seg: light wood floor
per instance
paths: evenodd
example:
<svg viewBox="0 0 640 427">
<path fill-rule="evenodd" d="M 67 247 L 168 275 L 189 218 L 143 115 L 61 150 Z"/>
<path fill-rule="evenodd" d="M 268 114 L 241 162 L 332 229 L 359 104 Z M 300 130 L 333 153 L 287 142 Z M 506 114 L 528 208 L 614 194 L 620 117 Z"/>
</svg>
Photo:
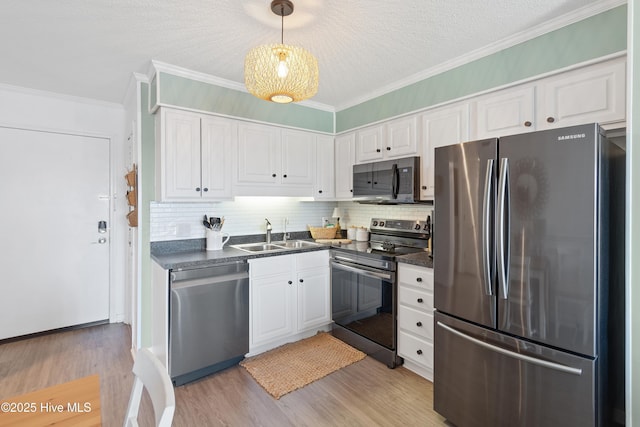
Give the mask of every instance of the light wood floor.
<svg viewBox="0 0 640 427">
<path fill-rule="evenodd" d="M 449 425 L 432 408 L 433 387 L 430 382 L 404 368 L 388 369 L 385 365 L 368 357 L 363 360 L 340 370 L 301 389 L 275 400 L 262 389 L 244 369 L 236 366 L 198 381 L 176 388 L 176 411 L 173 426 L 368 426 L 440 426 Z M 96 373 L 100 374 L 103 426 L 121 426 L 132 383 L 129 327 L 122 324 L 112 324 L 53 334 L 0 345 L 0 400 L 13 396 Z M 148 423 L 153 417 L 149 409 L 144 407 L 143 416 Z M 146 399 L 143 406 L 149 403 Z"/>
</svg>

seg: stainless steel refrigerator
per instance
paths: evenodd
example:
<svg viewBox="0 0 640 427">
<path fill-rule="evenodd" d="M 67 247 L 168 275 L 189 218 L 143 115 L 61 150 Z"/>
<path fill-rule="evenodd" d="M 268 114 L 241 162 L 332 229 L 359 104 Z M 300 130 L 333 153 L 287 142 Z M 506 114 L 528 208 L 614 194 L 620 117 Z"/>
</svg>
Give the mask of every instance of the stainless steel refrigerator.
<svg viewBox="0 0 640 427">
<path fill-rule="evenodd" d="M 610 425 L 615 397 L 624 391 L 624 299 L 624 151 L 607 140 L 598 124 L 592 124 L 458 144 L 435 149 L 434 302 L 435 306 L 434 409 L 459 427 L 476 426 L 583 426 Z"/>
</svg>

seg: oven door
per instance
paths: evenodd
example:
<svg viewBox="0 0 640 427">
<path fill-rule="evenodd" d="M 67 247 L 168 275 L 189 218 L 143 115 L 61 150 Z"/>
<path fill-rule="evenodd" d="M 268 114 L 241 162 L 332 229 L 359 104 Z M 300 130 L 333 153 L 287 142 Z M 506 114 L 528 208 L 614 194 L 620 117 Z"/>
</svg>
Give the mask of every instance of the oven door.
<svg viewBox="0 0 640 427">
<path fill-rule="evenodd" d="M 332 300 L 332 318 L 335 323 L 353 332 L 379 344 L 391 350 L 396 350 L 396 341 L 395 272 L 361 265 L 341 259 L 333 258 L 331 264 Z"/>
</svg>

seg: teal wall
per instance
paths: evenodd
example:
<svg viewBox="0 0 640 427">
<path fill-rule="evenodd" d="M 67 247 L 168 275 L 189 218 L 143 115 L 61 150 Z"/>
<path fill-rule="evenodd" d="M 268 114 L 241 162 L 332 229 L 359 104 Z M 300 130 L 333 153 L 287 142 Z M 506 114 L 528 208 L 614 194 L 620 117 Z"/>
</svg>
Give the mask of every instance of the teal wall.
<svg viewBox="0 0 640 427">
<path fill-rule="evenodd" d="M 334 113 L 292 103 L 283 105 L 261 100 L 247 93 L 160 72 L 159 85 L 160 90 L 159 103 L 163 105 L 169 105 L 242 118 L 322 132 L 333 133 Z"/>
<path fill-rule="evenodd" d="M 367 124 L 414 111 L 548 72 L 578 63 L 622 51 L 626 49 L 626 4 L 498 52 L 349 108 L 336 113 L 336 132 L 341 132 Z"/>
<path fill-rule="evenodd" d="M 138 223 L 141 242 L 141 263 L 140 267 L 141 277 L 141 335 L 140 340 L 142 347 L 150 347 L 152 343 L 152 288 L 150 241 L 150 203 L 155 197 L 155 123 L 154 116 L 150 115 L 148 106 L 149 84 L 141 83 L 141 121 L 140 125 L 141 131 L 141 157 L 140 162 L 141 166 L 139 180 L 141 192 L 141 204 L 138 208 Z"/>
</svg>

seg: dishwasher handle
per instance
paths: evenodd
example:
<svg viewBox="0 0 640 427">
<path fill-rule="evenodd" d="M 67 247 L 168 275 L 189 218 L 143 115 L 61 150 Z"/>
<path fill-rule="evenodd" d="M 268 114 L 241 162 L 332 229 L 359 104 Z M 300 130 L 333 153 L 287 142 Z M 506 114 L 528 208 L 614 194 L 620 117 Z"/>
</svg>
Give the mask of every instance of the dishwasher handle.
<svg viewBox="0 0 640 427">
<path fill-rule="evenodd" d="M 171 289 L 181 289 L 195 286 L 210 285 L 214 285 L 219 283 L 223 283 L 232 281 L 248 279 L 249 277 L 248 271 L 247 273 L 240 273 L 214 276 L 202 278 L 183 280 L 173 280 L 173 272 L 172 274 Z"/>
</svg>

